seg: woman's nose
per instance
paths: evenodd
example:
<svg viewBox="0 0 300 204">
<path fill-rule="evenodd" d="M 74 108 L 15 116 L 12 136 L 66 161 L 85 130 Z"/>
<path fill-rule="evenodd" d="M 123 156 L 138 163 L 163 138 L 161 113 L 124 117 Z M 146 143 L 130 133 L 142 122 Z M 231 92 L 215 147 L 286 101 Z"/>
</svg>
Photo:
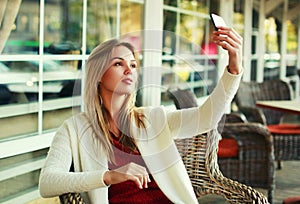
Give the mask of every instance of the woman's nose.
<svg viewBox="0 0 300 204">
<path fill-rule="evenodd" d="M 127 76 L 127 74 L 131 74 L 132 70 L 131 63 L 129 62 L 130 63 L 126 63 L 125 70 L 124 72 Z"/>
</svg>

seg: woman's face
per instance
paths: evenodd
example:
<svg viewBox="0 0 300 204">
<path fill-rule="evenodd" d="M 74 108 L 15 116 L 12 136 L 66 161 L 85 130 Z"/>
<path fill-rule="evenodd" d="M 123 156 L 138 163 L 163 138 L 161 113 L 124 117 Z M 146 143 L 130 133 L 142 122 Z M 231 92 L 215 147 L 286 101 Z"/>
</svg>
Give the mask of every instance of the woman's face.
<svg viewBox="0 0 300 204">
<path fill-rule="evenodd" d="M 110 60 L 109 65 L 101 80 L 101 94 L 111 94 L 109 95 L 116 94 L 121 95 L 130 94 L 134 92 L 136 88 L 137 78 L 138 75 L 137 70 L 137 61 L 132 53 L 127 47 L 123 46 L 118 46 L 113 49 Z"/>
</svg>

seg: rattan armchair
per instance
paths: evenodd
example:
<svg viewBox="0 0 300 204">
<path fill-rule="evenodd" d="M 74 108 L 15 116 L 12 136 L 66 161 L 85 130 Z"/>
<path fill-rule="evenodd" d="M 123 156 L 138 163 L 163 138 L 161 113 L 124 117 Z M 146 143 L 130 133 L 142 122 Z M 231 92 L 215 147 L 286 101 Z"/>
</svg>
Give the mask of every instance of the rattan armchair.
<svg viewBox="0 0 300 204">
<path fill-rule="evenodd" d="M 262 124 L 256 123 L 251 123 L 247 122 L 245 123 L 225 123 L 222 129 L 221 134 L 223 139 L 227 138 L 231 138 L 235 139 L 238 143 L 238 153 L 237 157 L 223 158 L 219 158 L 218 161 L 221 170 L 225 176 L 255 188 L 262 188 L 267 190 L 269 203 L 273 203 L 275 184 L 274 159 L 274 155 L 272 136 L 268 130 Z"/>
<path fill-rule="evenodd" d="M 253 82 L 255 81 L 247 82 L 241 82 L 238 90 L 234 100 L 238 108 L 238 110 L 244 114 L 249 122 L 259 122 L 265 125 L 278 124 L 286 113 L 282 112 L 268 109 L 261 109 L 256 106 L 256 101 L 261 100 L 290 100 L 293 98 L 292 89 L 291 85 L 287 82 L 279 79 L 275 79 L 273 80 L 269 80 L 262 82 Z"/>
<path fill-rule="evenodd" d="M 270 203 L 272 203 L 274 186 L 274 171 L 272 141 L 270 133 L 261 125 L 257 123 L 244 123 L 246 120 L 240 114 L 234 113 L 233 114 L 225 115 L 221 121 L 218 129 L 206 135 L 198 135 L 190 139 L 180 140 L 176 141 L 178 147 L 191 178 L 197 196 L 208 194 L 216 194 L 224 196 L 230 203 L 268 203 L 267 199 L 259 192 L 248 186 L 251 185 L 261 188 L 266 188 L 268 191 L 268 196 Z M 218 144 L 221 137 L 218 132 L 224 132 L 224 137 L 233 137 L 238 141 L 239 147 L 239 153 L 238 157 L 222 159 L 217 159 Z M 189 90 L 172 89 L 168 91 L 170 97 L 174 102 L 177 109 L 193 107 L 197 106 L 196 96 Z M 239 130 L 234 135 L 234 128 Z M 255 138 L 259 138 L 256 146 Z M 265 168 L 262 175 L 260 170 Z M 254 138 L 247 139 L 247 135 Z M 258 175 L 258 179 L 251 177 Z M 228 122 L 235 123 L 226 125 Z M 256 154 L 259 149 L 260 154 Z M 263 178 L 262 182 L 258 180 Z M 245 145 L 252 144 L 247 147 Z M 220 169 L 218 165 L 219 161 Z M 243 134 L 239 137 L 242 132 Z"/>
<path fill-rule="evenodd" d="M 289 131 L 288 133 L 276 132 L 271 130 L 269 125 L 280 124 L 283 120 L 285 113 L 280 111 L 268 109 L 263 109 L 256 107 L 256 100 L 289 100 L 293 99 L 293 94 L 291 86 L 288 82 L 277 79 L 274 80 L 270 80 L 259 83 L 260 82 L 241 82 L 241 83 L 234 100 L 237 106 L 239 111 L 246 115 L 247 121 L 257 122 L 261 123 L 269 127 L 270 132 L 273 136 L 275 161 L 276 159 L 278 162 L 278 168 L 281 169 L 281 160 L 300 160 L 300 136 L 299 131 Z"/>
<path fill-rule="evenodd" d="M 218 145 L 219 140 L 221 137 L 217 130 L 214 130 L 206 134 L 194 136 L 195 137 L 184 139 L 179 139 L 175 141 L 178 149 L 180 153 L 189 175 L 197 197 L 199 198 L 202 196 L 209 194 L 214 194 L 223 196 L 229 203 L 269 203 L 266 197 L 260 192 L 247 185 L 238 182 L 223 176 L 222 172 L 219 169 L 217 157 Z M 252 165 L 248 160 L 248 165 Z"/>
</svg>

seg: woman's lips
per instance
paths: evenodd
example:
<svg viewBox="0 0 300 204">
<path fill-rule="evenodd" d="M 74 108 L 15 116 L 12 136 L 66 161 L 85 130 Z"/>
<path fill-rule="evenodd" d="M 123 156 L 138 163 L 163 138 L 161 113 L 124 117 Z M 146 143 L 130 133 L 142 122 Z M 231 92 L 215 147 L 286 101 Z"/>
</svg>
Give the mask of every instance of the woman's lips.
<svg viewBox="0 0 300 204">
<path fill-rule="evenodd" d="M 130 78 L 126 78 L 122 80 L 122 82 L 128 84 L 129 85 L 133 83 L 133 80 Z"/>
</svg>

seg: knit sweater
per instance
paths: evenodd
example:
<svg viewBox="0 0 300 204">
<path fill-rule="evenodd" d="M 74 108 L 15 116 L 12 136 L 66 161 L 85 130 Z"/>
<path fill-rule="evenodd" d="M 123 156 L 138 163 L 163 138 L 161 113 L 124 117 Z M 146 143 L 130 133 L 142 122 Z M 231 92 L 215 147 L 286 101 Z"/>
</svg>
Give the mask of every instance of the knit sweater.
<svg viewBox="0 0 300 204">
<path fill-rule="evenodd" d="M 163 193 L 174 203 L 182 203 L 189 204 L 198 203 L 189 177 L 174 142 L 174 138 L 187 138 L 216 128 L 222 116 L 227 108 L 230 104 L 238 88 L 241 77 L 241 74 L 237 75 L 233 75 L 225 70 L 216 87 L 207 99 L 201 106 L 193 108 L 171 111 L 167 111 L 163 106 L 155 107 L 145 107 L 138 109 L 145 114 L 146 121 L 145 128 L 139 128 L 132 124 L 132 135 L 136 140 L 137 147 L 151 175 Z M 84 192 L 87 203 L 100 204 L 108 203 L 108 189 L 103 180 L 103 175 L 108 169 L 108 160 L 104 153 L 103 148 L 92 129 L 85 113 L 80 113 L 65 121 L 62 126 L 58 129 L 54 137 L 44 166 L 41 171 L 39 186 L 40 192 L 43 197 L 53 197 L 68 192 Z M 75 172 L 68 172 L 73 160 Z"/>
<path fill-rule="evenodd" d="M 148 188 L 140 189 L 134 182 L 130 181 L 123 182 L 118 184 L 111 185 L 109 189 L 109 204 L 119 204 L 123 203 L 130 204 L 143 204 L 147 203 L 156 204 L 173 204 L 163 193 L 159 188 L 152 176 L 150 175 L 151 182 L 148 183 Z M 114 170 L 132 162 L 147 168 L 145 163 L 138 150 L 133 152 L 119 142 L 118 138 L 114 134 L 110 133 L 113 141 L 113 149 L 115 158 L 115 162 L 112 162 L 108 164 L 110 170 Z"/>
</svg>

